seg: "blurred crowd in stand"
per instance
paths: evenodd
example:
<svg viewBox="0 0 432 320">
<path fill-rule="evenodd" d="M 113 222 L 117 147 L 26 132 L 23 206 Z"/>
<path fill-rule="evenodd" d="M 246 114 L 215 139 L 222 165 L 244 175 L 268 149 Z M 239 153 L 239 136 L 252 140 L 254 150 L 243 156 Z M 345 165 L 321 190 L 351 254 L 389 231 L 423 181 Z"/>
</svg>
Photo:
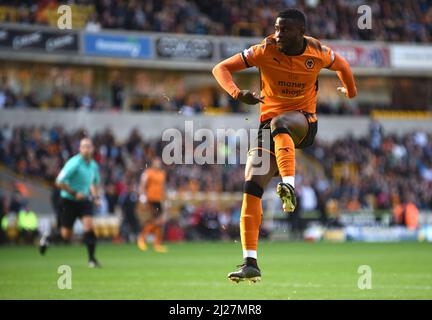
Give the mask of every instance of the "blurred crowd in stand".
<svg viewBox="0 0 432 320">
<path fill-rule="evenodd" d="M 359 139 L 349 136 L 330 143 L 318 141 L 311 147 L 305 150 L 305 154 L 324 175 L 315 175 L 316 170 L 299 167 L 296 185 L 301 211 L 319 211 L 324 222 L 335 220 L 341 212 L 355 212 L 363 209 L 393 211 L 397 221 L 405 214 L 406 204 L 412 204 L 417 209 L 432 210 L 432 136 L 420 131 L 401 136 L 385 134 L 378 122 L 372 122 L 369 135 Z M 165 143 L 159 140 L 144 140 L 137 130 L 133 130 L 127 140 L 121 143 L 116 140 L 112 132 L 108 130 L 92 136 L 96 149 L 94 157 L 99 164 L 103 183 L 103 202 L 98 214 L 109 215 L 120 209 L 129 219 L 123 224 L 123 230 L 137 232 L 140 223 L 133 218 L 135 206 L 138 200 L 137 187 L 139 176 L 155 156 L 160 156 Z M 77 152 L 80 138 L 84 135 L 84 130 L 68 133 L 60 127 L 24 127 L 12 128 L 5 126 L 0 129 L 0 163 L 22 177 L 40 179 L 51 185 L 66 160 Z M 184 204 L 176 218 L 170 221 L 168 230 L 171 236 L 190 239 L 203 238 L 217 239 L 237 237 L 241 203 L 236 203 L 226 210 L 217 205 L 205 202 L 197 205 Z M 199 192 L 242 192 L 244 166 L 238 164 L 193 165 L 166 165 L 168 192 L 188 192 L 193 194 Z M 25 208 L 25 186 L 17 182 L 12 197 L 1 196 L 1 211 L 3 216 L 10 211 L 18 213 Z M 216 143 L 214 147 L 227 156 L 235 152 L 238 162 L 239 146 L 231 148 Z M 54 209 L 58 212 L 58 190 L 53 189 L 52 202 Z M 267 192 L 274 191 L 271 186 Z"/>
<path fill-rule="evenodd" d="M 26 24 L 35 24 L 54 25 L 57 20 L 57 9 L 59 5 L 67 3 L 73 6 L 74 18 L 74 25 L 94 32 L 103 29 L 116 29 L 208 35 L 227 35 L 264 37 L 274 32 L 274 19 L 278 12 L 290 7 L 295 7 L 304 11 L 308 21 L 307 33 L 313 37 L 325 39 L 420 42 L 427 43 L 431 41 L 432 33 L 432 0 L 373 0 L 367 2 L 373 17 L 373 29 L 360 30 L 356 23 L 359 18 L 358 8 L 366 3 L 355 0 L 326 1 L 322 0 L 215 0 L 211 1 L 191 0 L 179 0 L 175 1 L 165 0 L 98 0 L 94 1 L 86 0 L 61 1 L 51 0 L 1 0 L 0 5 L 0 17 L 2 22 L 14 22 Z"/>
</svg>

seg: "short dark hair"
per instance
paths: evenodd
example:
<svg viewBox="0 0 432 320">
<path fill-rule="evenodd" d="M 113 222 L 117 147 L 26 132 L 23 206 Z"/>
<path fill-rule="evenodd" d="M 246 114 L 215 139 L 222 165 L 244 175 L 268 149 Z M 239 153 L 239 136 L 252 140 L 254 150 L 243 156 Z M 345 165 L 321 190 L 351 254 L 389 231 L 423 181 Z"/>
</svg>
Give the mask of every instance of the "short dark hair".
<svg viewBox="0 0 432 320">
<path fill-rule="evenodd" d="M 306 18 L 305 14 L 301 11 L 297 9 L 293 8 L 288 8 L 290 9 L 287 9 L 278 13 L 277 17 L 287 19 L 291 19 L 295 20 L 299 22 L 304 26 L 306 26 Z"/>
</svg>

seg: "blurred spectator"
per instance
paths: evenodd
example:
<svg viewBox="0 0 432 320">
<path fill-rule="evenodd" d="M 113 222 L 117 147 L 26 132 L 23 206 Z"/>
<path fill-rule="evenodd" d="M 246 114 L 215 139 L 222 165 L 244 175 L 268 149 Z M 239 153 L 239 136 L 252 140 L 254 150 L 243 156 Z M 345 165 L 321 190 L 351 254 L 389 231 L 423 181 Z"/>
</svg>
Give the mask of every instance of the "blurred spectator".
<svg viewBox="0 0 432 320">
<path fill-rule="evenodd" d="M 240 224 L 241 206 L 241 202 L 240 202 L 235 205 L 235 206 L 231 208 L 230 213 L 231 211 L 230 219 L 226 228 L 227 228 L 227 232 L 230 239 L 235 240 L 239 240 L 240 238 Z"/>
<path fill-rule="evenodd" d="M 6 93 L 4 88 L 2 87 L 0 87 L 0 109 L 4 109 L 6 105 Z"/>
<path fill-rule="evenodd" d="M 60 189 L 53 187 L 51 193 L 51 205 L 53 209 L 55 216 L 55 229 L 51 231 L 51 236 L 52 240 L 56 242 L 58 241 L 62 241 L 62 239 L 60 235 L 60 224 L 61 204 Z"/>
<path fill-rule="evenodd" d="M 35 212 L 29 209 L 26 204 L 18 213 L 18 222 L 19 236 L 22 243 L 29 244 L 34 244 L 35 240 L 38 235 L 38 221 L 37 216 Z"/>
<path fill-rule="evenodd" d="M 7 213 L 8 213 L 12 212 L 17 214 L 22 208 L 25 201 L 23 197 L 19 191 L 16 187 L 16 185 L 13 185 L 13 190 L 10 196 L 10 197 L 7 198 L 6 203 L 6 207 Z"/>
<path fill-rule="evenodd" d="M 15 240 L 15 243 L 18 236 L 16 223 L 16 214 L 10 213 L 6 213 L 8 214 L 5 214 L 0 222 L 0 227 L 2 230 L 2 232 L 5 237 L 4 239 L 6 244 L 9 240 Z"/>
<path fill-rule="evenodd" d="M 218 212 L 215 207 L 209 206 L 205 206 L 201 214 L 199 222 L 198 227 L 199 232 L 202 238 L 210 240 L 217 240 L 221 238 L 221 227 L 219 219 Z"/>
<path fill-rule="evenodd" d="M 383 130 L 381 124 L 377 121 L 371 121 L 369 128 L 370 134 L 371 144 L 371 148 L 375 151 L 377 151 L 380 147 L 382 142 Z"/>
<path fill-rule="evenodd" d="M 0 190 L 0 244 L 2 244 L 6 242 L 7 240 L 5 230 L 2 226 L 2 222 L 4 217 L 5 217 L 7 212 L 6 209 L 6 198 Z"/>
<path fill-rule="evenodd" d="M 86 31 L 91 32 L 99 32 L 101 29 L 101 25 L 99 21 L 98 20 L 98 16 L 96 12 L 94 12 L 90 17 L 87 22 L 85 28 Z"/>
<path fill-rule="evenodd" d="M 123 108 L 124 94 L 124 85 L 122 81 L 118 79 L 116 79 L 111 82 L 111 104 L 115 110 L 120 110 Z"/>
<path fill-rule="evenodd" d="M 186 240 L 196 240 L 200 238 L 199 234 L 198 233 L 197 226 L 199 222 L 199 218 L 200 217 L 195 214 L 196 212 L 194 207 L 190 205 L 183 205 L 180 207 L 179 218 L 178 223 L 184 232 L 184 236 Z"/>
<path fill-rule="evenodd" d="M 221 236 L 220 234 L 221 239 L 226 240 L 228 240 L 230 237 L 228 232 L 228 228 L 230 224 L 231 216 L 230 212 L 223 210 L 224 211 L 219 211 L 218 216 L 218 218 L 220 226 Z"/>
<path fill-rule="evenodd" d="M 129 242 L 136 243 L 137 236 L 140 231 L 140 226 L 136 216 L 136 207 L 138 200 L 138 195 L 135 189 L 135 185 L 131 182 L 128 187 L 127 191 L 122 193 L 119 198 L 119 204 L 122 210 L 122 220 L 120 228 L 120 233 L 123 239 Z"/>
<path fill-rule="evenodd" d="M 178 219 L 174 218 L 175 219 L 170 219 L 168 223 L 166 225 L 166 240 L 172 242 L 176 242 L 183 241 L 185 238 L 184 232 L 179 223 Z"/>
<path fill-rule="evenodd" d="M 317 197 L 315 191 L 310 184 L 308 180 L 304 179 L 306 180 L 301 183 L 300 188 L 297 188 L 299 194 L 301 194 L 301 209 L 304 211 L 309 211 L 314 210 L 317 206 Z"/>
<path fill-rule="evenodd" d="M 294 240 L 301 240 L 302 238 L 302 234 L 304 229 L 303 220 L 301 216 L 303 204 L 303 194 L 302 192 L 295 196 L 297 196 L 297 205 L 294 211 L 288 215 L 287 214 L 287 219 L 289 223 L 292 235 Z"/>
<path fill-rule="evenodd" d="M 419 211 L 418 209 L 413 201 L 413 195 L 407 195 L 407 201 L 396 205 L 393 210 L 393 216 L 395 224 L 399 225 L 404 226 L 411 230 L 414 230 L 418 228 Z"/>
<path fill-rule="evenodd" d="M 326 206 L 327 226 L 330 227 L 342 227 L 342 225 L 340 221 L 340 214 L 341 214 L 338 201 L 335 199 L 331 198 L 326 202 Z"/>
</svg>

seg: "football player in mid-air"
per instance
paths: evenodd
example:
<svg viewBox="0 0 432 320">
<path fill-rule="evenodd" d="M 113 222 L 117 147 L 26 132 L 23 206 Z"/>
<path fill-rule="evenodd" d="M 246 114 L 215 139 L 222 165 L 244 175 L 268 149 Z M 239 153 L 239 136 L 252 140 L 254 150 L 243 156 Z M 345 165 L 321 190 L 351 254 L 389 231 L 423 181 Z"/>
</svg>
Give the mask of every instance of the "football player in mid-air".
<svg viewBox="0 0 432 320">
<path fill-rule="evenodd" d="M 318 86 L 318 75 L 322 67 L 335 71 L 343 86 L 336 88 L 339 93 L 349 98 L 355 97 L 357 92 L 354 78 L 347 61 L 314 38 L 305 35 L 306 19 L 304 14 L 296 9 L 288 9 L 278 14 L 275 23 L 275 32 L 256 45 L 217 64 L 213 69 L 213 74 L 221 87 L 234 98 L 244 103 L 253 105 L 259 103 L 261 112 L 258 139 L 258 147 L 249 150 L 246 166 L 240 226 L 244 262 L 238 270 L 227 274 L 230 280 L 236 282 L 244 280 L 255 282 L 261 279 L 261 273 L 257 263 L 257 247 L 262 214 L 261 199 L 265 188 L 273 177 L 279 173 L 282 179 L 275 190 L 282 201 L 284 212 L 293 212 L 296 206 L 295 185 L 295 148 L 305 148 L 312 145 L 317 131 L 316 101 Z M 260 70 L 261 90 L 259 95 L 254 92 L 239 89 L 232 77 L 232 73 L 255 66 Z M 271 153 L 269 171 L 265 174 L 258 174 L 252 163 L 257 163 L 256 159 L 260 152 L 267 152 Z M 266 136 L 262 132 L 270 129 L 269 141 L 264 141 Z M 263 149 L 265 145 L 270 145 L 270 150 Z"/>
</svg>

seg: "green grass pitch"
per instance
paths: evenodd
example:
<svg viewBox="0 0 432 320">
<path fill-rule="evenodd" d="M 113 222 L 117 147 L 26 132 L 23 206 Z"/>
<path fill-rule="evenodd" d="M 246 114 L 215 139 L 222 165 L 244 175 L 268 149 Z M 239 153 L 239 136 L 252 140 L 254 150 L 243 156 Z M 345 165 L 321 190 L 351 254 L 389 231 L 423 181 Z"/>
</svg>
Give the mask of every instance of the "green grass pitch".
<svg viewBox="0 0 432 320">
<path fill-rule="evenodd" d="M 246 282 L 235 284 L 228 281 L 225 275 L 241 263 L 241 250 L 239 242 L 169 244 L 170 253 L 160 254 L 151 251 L 141 252 L 133 245 L 121 245 L 101 244 L 97 249 L 97 256 L 103 265 L 102 269 L 87 269 L 85 248 L 79 245 L 51 247 L 45 257 L 40 257 L 35 247 L 0 247 L 0 299 L 189 299 L 432 299 L 432 248 L 430 243 L 341 243 L 337 244 L 327 243 L 261 242 L 259 249 L 259 263 L 262 273 L 262 282 L 251 286 Z M 57 272 L 59 265 L 69 265 L 72 270 L 72 290 L 60 290 L 56 284 L 60 276 Z M 360 290 L 357 285 L 360 275 L 357 268 L 362 265 L 369 265 L 372 270 L 372 288 Z"/>
</svg>

